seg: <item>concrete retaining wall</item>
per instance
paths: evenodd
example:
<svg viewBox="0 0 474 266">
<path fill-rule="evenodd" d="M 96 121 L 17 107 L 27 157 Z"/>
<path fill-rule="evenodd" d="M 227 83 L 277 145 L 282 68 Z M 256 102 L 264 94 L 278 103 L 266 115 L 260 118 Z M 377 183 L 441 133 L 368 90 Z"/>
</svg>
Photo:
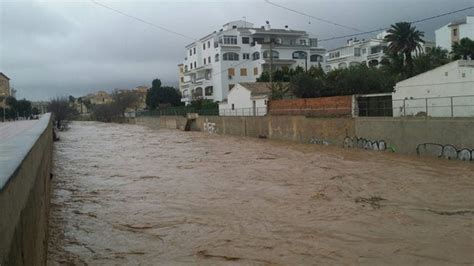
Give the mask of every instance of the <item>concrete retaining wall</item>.
<svg viewBox="0 0 474 266">
<path fill-rule="evenodd" d="M 345 146 L 348 139 L 351 143 L 349 147 L 379 150 L 388 150 L 406 154 L 415 154 L 474 161 L 474 135 L 469 133 L 474 131 L 474 119 L 412 118 L 370 117 L 348 118 L 323 118 L 299 116 L 234 117 L 233 117 L 201 116 L 195 122 L 194 129 L 220 134 L 254 137 L 265 136 L 272 139 L 287 140 L 305 143 L 330 144 Z M 154 127 L 174 128 L 183 129 L 187 120 L 183 117 L 164 116 L 166 117 L 155 117 L 137 118 L 137 123 Z"/>
<path fill-rule="evenodd" d="M 0 265 L 45 265 L 47 252 L 47 236 L 50 195 L 50 175 L 52 168 L 52 153 L 53 145 L 50 115 L 46 114 L 31 128 L 14 137 L 0 143 L 0 188 Z"/>
<path fill-rule="evenodd" d="M 356 136 L 372 140 L 381 140 L 385 141 L 387 145 L 394 147 L 396 152 L 410 154 L 414 154 L 418 151 L 420 155 L 443 156 L 443 147 L 447 145 L 452 146 L 457 150 L 469 149 L 470 150 L 474 149 L 474 119 L 460 118 L 456 119 L 450 118 L 377 118 L 374 117 L 370 118 L 355 118 L 355 128 Z M 449 152 L 452 153 L 452 148 L 449 148 Z"/>
</svg>

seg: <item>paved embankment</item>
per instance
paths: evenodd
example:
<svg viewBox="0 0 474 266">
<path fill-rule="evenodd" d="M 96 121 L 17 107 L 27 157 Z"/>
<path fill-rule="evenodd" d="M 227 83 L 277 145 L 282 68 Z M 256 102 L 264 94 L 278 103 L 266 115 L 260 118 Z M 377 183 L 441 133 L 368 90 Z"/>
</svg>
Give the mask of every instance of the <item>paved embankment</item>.
<svg viewBox="0 0 474 266">
<path fill-rule="evenodd" d="M 50 115 L 46 114 L 39 120 L 2 123 L 0 129 L 0 265 L 41 265 L 46 262 L 47 244 L 47 221 L 49 209 L 50 191 L 50 175 L 52 168 L 52 155 L 53 143 Z"/>
<path fill-rule="evenodd" d="M 417 265 L 474 264 L 474 178 L 474 164 L 436 159 L 318 145 L 304 145 L 291 142 L 164 129 L 155 130 L 135 125 L 74 122 L 70 131 L 63 133 L 56 149 L 53 205 L 52 203 L 49 264 L 166 265 L 196 264 L 201 265 L 231 264 L 250 265 Z"/>
</svg>

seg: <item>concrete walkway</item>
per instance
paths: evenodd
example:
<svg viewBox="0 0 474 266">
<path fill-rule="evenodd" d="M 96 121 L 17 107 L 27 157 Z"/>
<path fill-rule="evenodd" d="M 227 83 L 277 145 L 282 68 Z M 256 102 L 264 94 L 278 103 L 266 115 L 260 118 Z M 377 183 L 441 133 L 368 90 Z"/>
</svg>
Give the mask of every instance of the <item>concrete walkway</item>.
<svg viewBox="0 0 474 266">
<path fill-rule="evenodd" d="M 0 122 L 0 142 L 2 142 L 32 127 L 35 123 L 39 121 L 40 120 L 20 120 L 22 121 L 4 122 Z"/>
</svg>

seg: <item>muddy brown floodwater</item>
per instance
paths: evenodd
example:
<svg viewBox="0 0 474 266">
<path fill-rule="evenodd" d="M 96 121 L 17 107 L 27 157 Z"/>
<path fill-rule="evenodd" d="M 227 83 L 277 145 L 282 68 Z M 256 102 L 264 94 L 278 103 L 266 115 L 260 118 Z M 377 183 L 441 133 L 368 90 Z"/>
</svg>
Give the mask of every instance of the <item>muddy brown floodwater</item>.
<svg viewBox="0 0 474 266">
<path fill-rule="evenodd" d="M 301 264 L 346 264 L 397 265 L 416 264 L 437 265 L 474 263 L 474 163 L 421 158 L 324 146 L 215 135 L 199 132 L 183 132 L 175 130 L 154 130 L 135 125 L 106 124 L 93 122 L 74 122 L 70 131 L 61 134 L 61 141 L 56 143 L 48 261 L 49 265 L 66 264 L 243 264 L 247 265 L 276 264 L 294 265 Z"/>
</svg>

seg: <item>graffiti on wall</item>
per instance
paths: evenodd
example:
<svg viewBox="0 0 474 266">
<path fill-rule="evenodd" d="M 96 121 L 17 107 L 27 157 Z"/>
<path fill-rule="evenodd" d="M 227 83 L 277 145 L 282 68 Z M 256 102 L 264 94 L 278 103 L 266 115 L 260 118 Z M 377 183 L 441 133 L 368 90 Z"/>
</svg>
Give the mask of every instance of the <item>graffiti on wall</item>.
<svg viewBox="0 0 474 266">
<path fill-rule="evenodd" d="M 309 143 L 314 144 L 325 145 L 329 145 L 330 143 L 330 142 L 323 139 L 320 139 L 316 137 L 312 137 L 311 139 L 310 137 Z"/>
<path fill-rule="evenodd" d="M 387 147 L 386 141 L 382 140 L 373 140 L 362 138 L 354 137 L 354 138 L 347 136 L 346 136 L 343 143 L 343 147 L 346 148 L 358 148 L 362 149 L 379 151 L 383 151 L 388 150 L 393 151 L 395 150 L 391 147 Z"/>
<path fill-rule="evenodd" d="M 203 124 L 203 126 L 204 130 L 211 134 L 216 133 L 217 133 L 217 129 L 216 124 L 217 123 L 209 122 L 207 118 L 206 120 Z"/>
<path fill-rule="evenodd" d="M 417 145 L 416 150 L 417 154 L 420 155 L 435 156 L 441 158 L 452 160 L 474 161 L 474 150 L 467 148 L 461 148 L 459 149 L 453 145 L 449 144 L 444 145 L 435 143 L 423 143 Z"/>
</svg>

